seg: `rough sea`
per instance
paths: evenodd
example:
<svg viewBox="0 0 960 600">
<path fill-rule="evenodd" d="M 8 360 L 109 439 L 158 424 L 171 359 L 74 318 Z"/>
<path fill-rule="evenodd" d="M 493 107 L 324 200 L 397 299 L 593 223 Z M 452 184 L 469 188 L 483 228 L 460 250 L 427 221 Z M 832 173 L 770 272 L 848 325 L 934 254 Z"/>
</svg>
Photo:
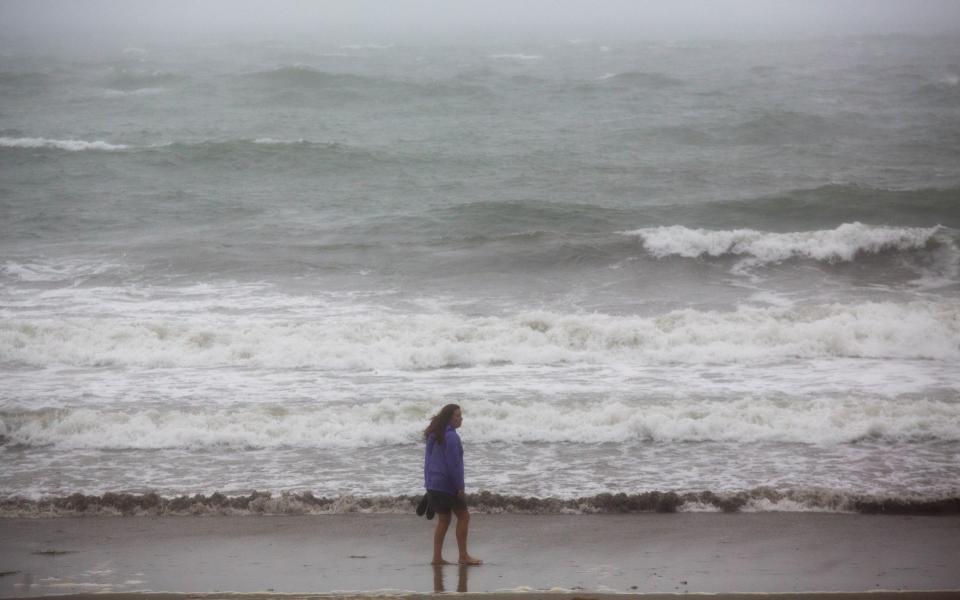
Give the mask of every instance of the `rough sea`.
<svg viewBox="0 0 960 600">
<path fill-rule="evenodd" d="M 468 491 L 477 510 L 581 511 L 654 510 L 778 510 L 960 512 L 960 38 L 890 35 L 764 41 L 613 42 L 600 39 L 408 45 L 368 39 L 344 46 L 303 39 L 159 44 L 80 51 L 5 48 L 0 55 L 0 502 L 1 514 L 405 511 L 422 488 L 422 428 L 445 403 L 461 404 Z"/>
</svg>

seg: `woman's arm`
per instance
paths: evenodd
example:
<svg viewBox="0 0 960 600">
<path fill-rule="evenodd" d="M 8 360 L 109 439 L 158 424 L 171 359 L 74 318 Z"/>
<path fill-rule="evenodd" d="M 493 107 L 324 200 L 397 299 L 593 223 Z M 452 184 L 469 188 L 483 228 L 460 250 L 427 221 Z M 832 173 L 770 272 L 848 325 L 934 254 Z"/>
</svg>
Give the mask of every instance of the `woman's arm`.
<svg viewBox="0 0 960 600">
<path fill-rule="evenodd" d="M 432 448 L 433 440 L 428 439 L 425 446 L 424 467 L 424 486 L 427 487 L 429 483 L 429 473 L 428 469 L 430 461 L 430 456 Z"/>
<path fill-rule="evenodd" d="M 447 473 L 457 492 L 458 496 L 463 494 L 465 490 L 464 478 L 463 451 L 461 441 L 458 434 L 453 431 L 448 431 L 445 440 L 445 454 Z"/>
</svg>

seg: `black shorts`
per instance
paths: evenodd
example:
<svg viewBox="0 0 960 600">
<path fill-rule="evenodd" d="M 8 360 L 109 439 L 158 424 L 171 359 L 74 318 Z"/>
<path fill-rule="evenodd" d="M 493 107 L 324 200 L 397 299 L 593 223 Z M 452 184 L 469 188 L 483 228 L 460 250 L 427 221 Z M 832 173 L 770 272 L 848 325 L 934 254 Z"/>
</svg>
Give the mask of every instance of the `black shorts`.
<svg viewBox="0 0 960 600">
<path fill-rule="evenodd" d="M 462 510 L 467 510 L 467 505 L 463 499 L 443 492 L 432 490 L 428 490 L 429 502 L 430 506 L 435 513 L 444 514 L 448 514 L 453 510 L 457 511 Z"/>
</svg>

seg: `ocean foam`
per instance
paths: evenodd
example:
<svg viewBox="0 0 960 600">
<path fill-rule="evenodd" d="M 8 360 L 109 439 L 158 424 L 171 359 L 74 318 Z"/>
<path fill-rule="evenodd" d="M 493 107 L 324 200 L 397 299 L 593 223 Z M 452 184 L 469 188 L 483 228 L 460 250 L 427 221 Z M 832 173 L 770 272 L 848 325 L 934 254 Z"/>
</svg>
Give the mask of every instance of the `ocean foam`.
<svg viewBox="0 0 960 600">
<path fill-rule="evenodd" d="M 694 364 L 774 363 L 801 358 L 868 358 L 956 360 L 960 357 L 960 305 L 953 303 L 914 302 L 810 305 L 762 307 L 742 306 L 732 312 L 679 310 L 652 317 L 528 312 L 499 317 L 470 317 L 444 312 L 429 314 L 399 314 L 381 309 L 363 313 L 312 314 L 294 318 L 210 314 L 157 316 L 139 315 L 8 318 L 0 321 L 0 359 L 35 366 L 63 365 L 84 366 L 211 367 L 230 366 L 358 371 L 382 369 L 409 370 L 502 365 L 629 364 L 673 363 Z"/>
<path fill-rule="evenodd" d="M 571 403 L 516 399 L 508 401 L 469 400 L 469 424 L 464 426 L 465 435 L 474 444 L 530 443 L 619 444 L 634 442 L 717 442 L 742 444 L 764 442 L 833 445 L 865 441 L 877 442 L 960 441 L 960 404 L 954 401 L 859 398 L 826 398 L 813 400 L 747 397 L 734 400 L 679 399 L 652 401 L 607 399 L 601 402 Z M 27 447 L 51 447 L 60 450 L 95 449 L 99 450 L 154 449 L 280 448 L 349 449 L 420 445 L 423 424 L 437 403 L 426 400 L 383 400 L 363 403 L 300 403 L 194 407 L 142 406 L 116 406 L 52 408 L 34 410 L 8 409 L 0 411 L 0 438 L 4 443 Z"/>
<path fill-rule="evenodd" d="M 269 138 L 258 138 L 253 141 L 257 144 L 272 145 L 288 145 L 307 144 L 309 143 L 306 139 L 302 138 L 294 140 L 288 140 Z"/>
<path fill-rule="evenodd" d="M 44 282 L 67 281 L 74 282 L 92 277 L 126 269 L 124 265 L 112 262 L 83 259 L 62 259 L 52 260 L 24 262 L 8 261 L 0 266 L 0 274 L 25 282 Z"/>
<path fill-rule="evenodd" d="M 166 93 L 166 88 L 160 87 L 145 87 L 131 90 L 108 89 L 103 92 L 107 96 L 119 96 L 123 97 L 128 96 L 146 96 Z"/>
<path fill-rule="evenodd" d="M 88 150 L 109 151 L 124 150 L 129 148 L 129 145 L 117 144 L 113 144 L 102 141 L 64 140 L 41 138 L 22 138 L 0 137 L 0 147 L 17 148 L 53 148 L 70 151 L 83 151 Z"/>
<path fill-rule="evenodd" d="M 22 138 L 0 137 L 0 147 L 17 148 L 52 148 L 74 152 L 85 151 L 109 151 L 132 150 L 169 149 L 220 149 L 227 150 L 243 148 L 247 143 L 262 146 L 310 146 L 323 149 L 340 148 L 338 144 L 318 144 L 303 138 L 297 139 L 283 139 L 264 137 L 252 139 L 210 140 L 195 142 L 160 142 L 139 146 L 123 144 L 113 144 L 103 141 L 61 140 L 42 138 Z M 145 95 L 165 92 L 164 88 L 141 88 L 133 90 L 106 90 L 107 95 Z"/>
<path fill-rule="evenodd" d="M 550 514 L 611 514 L 693 512 L 840 512 L 874 514 L 921 515 L 955 515 L 960 513 L 960 498 L 953 496 L 926 497 L 889 495 L 879 496 L 818 490 L 778 490 L 757 488 L 736 492 L 689 492 L 653 491 L 638 493 L 605 493 L 573 499 L 512 496 L 486 491 L 466 495 L 472 511 L 481 513 Z M 310 492 L 283 491 L 276 495 L 265 491 L 256 491 L 246 495 L 229 495 L 220 492 L 165 497 L 153 492 L 138 494 L 120 492 L 97 495 L 74 494 L 36 499 L 11 497 L 0 500 L 0 517 L 133 516 L 230 515 L 288 515 L 366 513 L 413 514 L 421 495 L 378 496 L 317 496 Z"/>
<path fill-rule="evenodd" d="M 939 227 L 921 228 L 872 226 L 855 222 L 843 224 L 832 230 L 783 233 L 766 232 L 748 229 L 728 230 L 693 229 L 681 226 L 667 226 L 622 232 L 626 235 L 639 237 L 648 252 L 658 258 L 673 256 L 692 258 L 703 256 L 717 257 L 731 255 L 751 257 L 760 263 L 773 263 L 795 258 L 800 258 L 831 262 L 850 262 L 861 254 L 873 254 L 890 250 L 900 251 L 924 249 L 938 240 Z"/>
<path fill-rule="evenodd" d="M 365 50 L 369 49 L 376 50 L 390 49 L 395 46 L 392 44 L 379 44 L 370 43 L 366 44 L 355 44 L 341 45 L 340 48 L 347 50 Z"/>
<path fill-rule="evenodd" d="M 508 53 L 504 53 L 500 54 L 493 54 L 486 56 L 491 59 L 506 60 L 534 61 L 542 59 L 544 57 L 538 54 Z"/>
</svg>

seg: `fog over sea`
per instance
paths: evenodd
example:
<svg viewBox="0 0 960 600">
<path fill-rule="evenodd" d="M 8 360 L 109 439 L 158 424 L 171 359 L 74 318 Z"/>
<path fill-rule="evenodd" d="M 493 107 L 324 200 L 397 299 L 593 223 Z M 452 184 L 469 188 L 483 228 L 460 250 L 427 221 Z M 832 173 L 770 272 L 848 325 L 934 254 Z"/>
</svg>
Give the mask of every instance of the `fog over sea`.
<svg viewBox="0 0 960 600">
<path fill-rule="evenodd" d="M 291 512 L 410 509 L 406 496 L 422 493 L 422 429 L 446 402 L 462 405 L 468 491 L 488 510 L 618 510 L 614 493 L 637 494 L 653 509 L 874 511 L 960 504 L 960 36 L 834 35 L 783 39 L 661 41 L 590 38 L 433 44 L 366 39 L 345 45 L 298 37 L 133 46 L 83 51 L 6 49 L 0 58 L 0 513 L 70 513 L 97 502 L 109 509 L 204 494 L 174 507 L 182 512 Z"/>
</svg>

